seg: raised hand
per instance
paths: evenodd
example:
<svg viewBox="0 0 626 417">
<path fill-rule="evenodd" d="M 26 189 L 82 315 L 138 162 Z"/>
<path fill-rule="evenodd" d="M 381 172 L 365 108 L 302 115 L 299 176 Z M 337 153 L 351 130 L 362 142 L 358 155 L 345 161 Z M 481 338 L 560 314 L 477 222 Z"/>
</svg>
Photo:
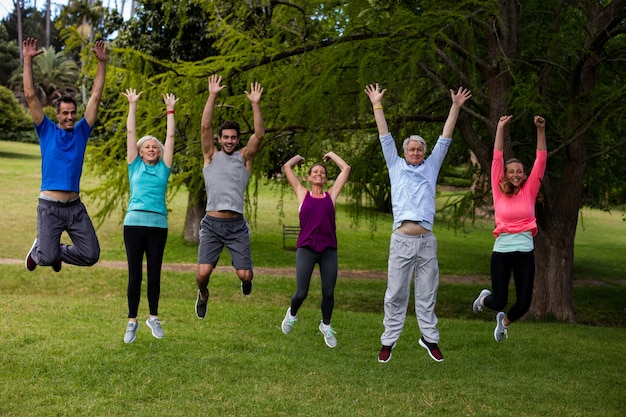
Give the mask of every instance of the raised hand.
<svg viewBox="0 0 626 417">
<path fill-rule="evenodd" d="M 37 39 L 33 38 L 27 38 L 27 39 L 23 41 L 23 55 L 26 59 L 26 57 L 32 58 L 44 52 L 42 51 L 44 50 L 37 50 Z"/>
<path fill-rule="evenodd" d="M 246 91 L 244 91 L 247 97 L 250 101 L 250 102 L 254 104 L 258 104 L 260 101 L 262 94 L 264 90 L 258 82 L 255 82 L 250 84 L 250 92 Z"/>
<path fill-rule="evenodd" d="M 123 95 L 127 98 L 129 103 L 137 103 L 139 99 L 143 92 L 141 92 L 137 93 L 135 89 L 131 88 L 130 88 L 121 94 Z"/>
<path fill-rule="evenodd" d="M 179 99 L 173 94 L 165 93 L 167 94 L 162 94 L 163 99 L 167 110 L 173 110 L 176 104 L 176 103 Z"/>
<path fill-rule="evenodd" d="M 92 51 L 96 57 L 99 61 L 106 61 L 107 54 L 106 51 L 106 46 L 103 40 L 99 40 L 97 41 L 96 41 L 92 50 Z"/>
<path fill-rule="evenodd" d="M 472 96 L 471 91 L 463 87 L 459 87 L 458 91 L 455 93 L 452 89 L 450 90 L 452 102 L 460 107 Z"/>
<path fill-rule="evenodd" d="M 220 91 L 226 87 L 225 85 L 221 85 L 222 80 L 222 76 L 218 76 L 217 74 L 212 74 L 212 75 L 208 77 L 208 84 L 209 94 L 211 95 L 215 95 L 219 93 Z"/>
<path fill-rule="evenodd" d="M 384 89 L 381 91 L 378 83 L 374 84 L 376 85 L 371 84 L 365 87 L 364 91 L 368 96 L 369 97 L 372 104 L 373 105 L 380 105 L 385 92 L 388 90 Z"/>
</svg>

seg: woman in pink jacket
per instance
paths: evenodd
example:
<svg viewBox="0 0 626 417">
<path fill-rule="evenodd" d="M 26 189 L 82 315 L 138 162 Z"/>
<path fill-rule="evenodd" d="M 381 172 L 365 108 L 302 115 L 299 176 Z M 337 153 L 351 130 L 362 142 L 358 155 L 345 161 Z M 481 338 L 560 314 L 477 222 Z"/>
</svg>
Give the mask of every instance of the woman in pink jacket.
<svg viewBox="0 0 626 417">
<path fill-rule="evenodd" d="M 508 326 L 523 316 L 530 307 L 532 297 L 535 269 L 533 237 L 538 233 L 535 213 L 535 205 L 545 170 L 547 157 L 547 151 L 545 129 L 545 119 L 540 116 L 534 116 L 534 123 L 537 129 L 537 146 L 535 163 L 528 177 L 521 162 L 516 159 L 510 159 L 505 164 L 503 159 L 504 129 L 513 117 L 509 115 L 500 118 L 497 126 L 491 172 L 491 179 L 496 227 L 494 231 L 495 241 L 491 259 L 492 292 L 484 288 L 473 303 L 473 310 L 475 314 L 482 312 L 484 306 L 497 311 L 494 337 L 497 342 L 502 341 L 507 334 Z M 508 299 L 508 290 L 511 273 L 513 273 L 516 292 L 516 300 L 507 313 L 501 311 L 506 307 Z"/>
</svg>

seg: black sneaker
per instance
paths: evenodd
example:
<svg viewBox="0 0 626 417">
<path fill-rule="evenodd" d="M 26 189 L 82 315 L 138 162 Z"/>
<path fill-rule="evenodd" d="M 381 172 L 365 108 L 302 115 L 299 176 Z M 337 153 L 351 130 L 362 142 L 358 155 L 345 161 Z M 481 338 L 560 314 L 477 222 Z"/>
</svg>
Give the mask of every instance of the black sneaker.
<svg viewBox="0 0 626 417">
<path fill-rule="evenodd" d="M 444 358 L 441 352 L 438 347 L 437 343 L 434 343 L 426 342 L 422 336 L 419 341 L 420 346 L 421 346 L 427 350 L 430 357 L 437 362 L 441 362 L 445 359 Z"/>
<path fill-rule="evenodd" d="M 37 239 L 35 239 L 25 259 L 25 266 L 28 271 L 33 271 L 37 267 L 37 263 L 35 262 L 31 256 L 31 254 L 33 251 L 37 243 Z"/>
<path fill-rule="evenodd" d="M 248 281 L 242 281 L 241 284 L 241 290 L 244 296 L 250 295 L 251 291 L 252 291 L 253 281 L 252 279 Z"/>
<path fill-rule="evenodd" d="M 61 260 L 58 260 L 58 261 L 54 263 L 51 265 L 54 271 L 59 273 L 62 268 L 62 264 Z"/>
<path fill-rule="evenodd" d="M 199 319 L 201 319 L 205 318 L 207 310 L 208 297 L 208 295 L 206 300 L 201 300 L 200 290 L 198 290 L 197 300 L 196 301 L 195 308 L 196 314 Z"/>
</svg>

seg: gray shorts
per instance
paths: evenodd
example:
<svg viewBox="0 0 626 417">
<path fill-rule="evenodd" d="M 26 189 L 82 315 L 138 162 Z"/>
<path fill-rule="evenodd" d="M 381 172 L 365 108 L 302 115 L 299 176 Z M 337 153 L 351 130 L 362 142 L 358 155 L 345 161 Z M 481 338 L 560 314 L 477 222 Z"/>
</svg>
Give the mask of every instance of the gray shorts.
<svg viewBox="0 0 626 417">
<path fill-rule="evenodd" d="M 242 270 L 253 270 L 250 246 L 250 226 L 244 217 L 229 219 L 218 218 L 205 215 L 200 223 L 198 254 L 198 264 L 209 264 L 216 268 L 221 253 L 225 245 L 228 250 L 232 259 L 232 265 L 235 269 Z"/>
</svg>

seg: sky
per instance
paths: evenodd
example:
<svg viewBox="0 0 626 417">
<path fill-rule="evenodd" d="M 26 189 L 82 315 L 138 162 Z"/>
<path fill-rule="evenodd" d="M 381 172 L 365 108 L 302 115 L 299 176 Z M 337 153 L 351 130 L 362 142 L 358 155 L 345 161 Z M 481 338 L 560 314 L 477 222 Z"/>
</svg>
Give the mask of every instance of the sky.
<svg viewBox="0 0 626 417">
<path fill-rule="evenodd" d="M 13 0 L 0 0 L 0 19 L 4 18 L 14 10 Z M 61 6 L 64 6 L 68 4 L 69 0 L 52 0 L 52 11 L 54 14 L 56 9 Z M 115 0 L 103 0 L 102 3 L 107 7 L 112 7 L 116 6 Z M 130 11 L 130 1 L 125 1 L 125 11 L 124 15 L 127 19 Z M 43 9 L 46 0 L 35 0 L 38 9 Z M 118 5 L 122 3 L 118 0 Z M 31 0 L 32 5 L 33 0 Z"/>
</svg>

